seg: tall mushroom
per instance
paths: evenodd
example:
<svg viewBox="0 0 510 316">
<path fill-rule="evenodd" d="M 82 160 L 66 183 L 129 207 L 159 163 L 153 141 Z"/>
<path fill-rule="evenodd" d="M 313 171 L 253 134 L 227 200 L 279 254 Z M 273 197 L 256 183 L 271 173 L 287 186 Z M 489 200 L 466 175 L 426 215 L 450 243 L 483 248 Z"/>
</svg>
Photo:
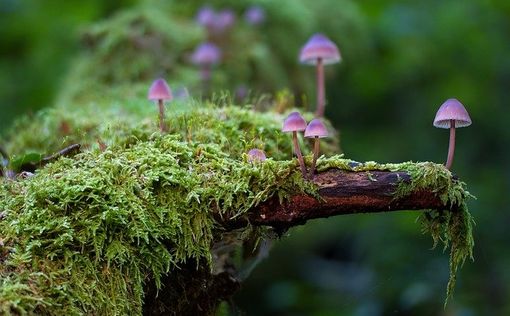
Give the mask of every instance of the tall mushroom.
<svg viewBox="0 0 510 316">
<path fill-rule="evenodd" d="M 472 122 L 470 117 L 467 111 L 463 105 L 456 99 L 452 98 L 445 101 L 438 110 L 435 117 L 433 124 L 435 127 L 440 128 L 450 129 L 449 147 L 448 152 L 447 160 L 445 165 L 447 169 L 451 168 L 453 161 L 454 154 L 455 148 L 455 129 L 457 128 L 470 126 Z"/>
<path fill-rule="evenodd" d="M 164 101 L 167 100 L 169 101 L 173 99 L 172 93 L 169 86 L 164 79 L 160 78 L 153 82 L 148 92 L 148 99 L 152 101 L 158 101 L 159 113 L 159 124 L 161 132 L 166 132 L 167 130 L 166 126 L 164 122 Z"/>
<path fill-rule="evenodd" d="M 213 65 L 217 64 L 220 60 L 221 56 L 221 52 L 219 48 L 215 45 L 207 42 L 203 43 L 196 48 L 191 57 L 191 62 L 195 65 L 199 66 L 201 74 L 201 81 L 202 79 L 204 93 L 208 93 L 207 92 L 209 88 L 209 84 L 211 77 L 211 69 Z"/>
<path fill-rule="evenodd" d="M 332 41 L 323 34 L 317 33 L 311 37 L 301 50 L 299 58 L 301 63 L 305 64 L 316 65 L 317 69 L 317 106 L 315 116 L 320 117 L 324 116 L 325 104 L 324 64 L 326 65 L 340 62 L 341 58 L 338 48 Z"/>
<path fill-rule="evenodd" d="M 291 112 L 285 120 L 283 124 L 282 131 L 285 132 L 293 132 L 293 142 L 294 152 L 295 152 L 299 162 L 303 176 L 306 178 L 306 169 L 302 155 L 299 145 L 297 137 L 297 132 L 306 130 L 306 122 L 301 115 L 297 112 Z"/>
<path fill-rule="evenodd" d="M 316 162 L 319 154 L 320 144 L 319 138 L 328 137 L 328 132 L 325 126 L 320 119 L 313 119 L 308 125 L 305 130 L 304 137 L 309 138 L 314 138 L 314 146 L 312 166 L 310 172 L 310 178 L 312 178 L 315 171 Z"/>
</svg>

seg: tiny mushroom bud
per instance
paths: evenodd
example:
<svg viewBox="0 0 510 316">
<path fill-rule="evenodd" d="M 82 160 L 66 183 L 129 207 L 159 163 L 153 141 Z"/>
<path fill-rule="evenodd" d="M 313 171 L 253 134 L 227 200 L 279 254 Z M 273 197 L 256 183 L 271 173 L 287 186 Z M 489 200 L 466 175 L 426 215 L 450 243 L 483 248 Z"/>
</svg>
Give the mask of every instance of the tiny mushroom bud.
<svg viewBox="0 0 510 316">
<path fill-rule="evenodd" d="M 325 100 L 324 67 L 322 66 L 340 62 L 341 58 L 338 48 L 332 41 L 323 34 L 317 33 L 311 37 L 301 50 L 299 59 L 301 63 L 305 64 L 316 65 L 317 69 L 317 107 L 315 116 L 320 117 L 324 116 Z"/>
<path fill-rule="evenodd" d="M 450 133 L 449 146 L 448 152 L 447 161 L 445 165 L 447 169 L 451 168 L 453 161 L 455 146 L 455 129 L 457 128 L 470 126 L 472 122 L 470 117 L 464 106 L 456 99 L 452 98 L 444 102 L 438 110 L 435 117 L 433 124 L 435 127 L 440 128 L 450 129 Z"/>
<path fill-rule="evenodd" d="M 248 161 L 252 163 L 257 162 L 261 162 L 266 160 L 266 157 L 265 152 L 259 149 L 252 149 L 248 151 Z"/>
<path fill-rule="evenodd" d="M 185 86 L 181 86 L 174 90 L 174 93 L 175 99 L 181 100 L 185 100 L 190 98 L 190 95 L 188 90 Z"/>
<path fill-rule="evenodd" d="M 282 131 L 285 132 L 293 132 L 293 140 L 294 150 L 296 154 L 302 171 L 303 177 L 306 177 L 306 169 L 297 138 L 297 132 L 306 130 L 306 122 L 301 115 L 297 112 L 291 112 L 288 116 L 284 121 Z"/>
<path fill-rule="evenodd" d="M 308 125 L 303 136 L 309 138 L 314 138 L 314 151 L 312 165 L 310 172 L 310 178 L 312 178 L 315 171 L 316 162 L 318 158 L 319 152 L 320 143 L 319 138 L 328 137 L 328 132 L 325 126 L 320 119 L 313 119 Z"/>
<path fill-rule="evenodd" d="M 158 101 L 159 113 L 159 123 L 161 132 L 165 132 L 167 130 L 164 121 L 164 107 L 163 100 L 168 100 L 169 101 L 173 99 L 171 91 L 168 85 L 164 79 L 161 78 L 154 81 L 151 86 L 148 92 L 148 99 L 152 101 Z"/>
</svg>

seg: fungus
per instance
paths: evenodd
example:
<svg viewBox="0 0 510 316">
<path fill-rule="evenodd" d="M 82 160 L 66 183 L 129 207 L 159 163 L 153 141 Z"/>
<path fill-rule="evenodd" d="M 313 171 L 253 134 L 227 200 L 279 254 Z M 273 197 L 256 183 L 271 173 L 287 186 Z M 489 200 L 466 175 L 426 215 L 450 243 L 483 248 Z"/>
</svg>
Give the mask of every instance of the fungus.
<svg viewBox="0 0 510 316">
<path fill-rule="evenodd" d="M 206 28 L 209 33 L 211 29 L 214 25 L 216 17 L 216 13 L 215 12 L 210 6 L 206 5 L 202 7 L 201 7 L 198 12 L 196 16 L 196 22 L 200 25 Z"/>
<path fill-rule="evenodd" d="M 259 149 L 252 149 L 248 151 L 248 161 L 252 163 L 265 161 L 266 159 L 266 157 L 265 152 Z"/>
<path fill-rule="evenodd" d="M 457 128 L 470 126 L 472 122 L 470 117 L 467 111 L 463 105 L 456 99 L 452 98 L 447 100 L 441 105 L 436 114 L 433 124 L 435 127 L 440 128 L 450 129 L 449 147 L 448 152 L 447 160 L 445 165 L 447 169 L 451 168 L 453 161 L 455 146 L 455 129 Z"/>
<path fill-rule="evenodd" d="M 236 19 L 236 15 L 235 14 L 232 10 L 228 9 L 218 12 L 216 15 L 214 23 L 214 31 L 218 34 L 220 34 L 231 28 L 232 28 L 235 23 Z"/>
<path fill-rule="evenodd" d="M 325 104 L 324 64 L 326 65 L 340 62 L 341 58 L 338 48 L 332 41 L 323 34 L 317 33 L 311 37 L 301 50 L 299 59 L 302 64 L 316 65 L 317 69 L 317 106 L 315 116 L 320 117 L 324 116 Z"/>
<path fill-rule="evenodd" d="M 312 166 L 310 172 L 310 178 L 312 178 L 315 171 L 316 162 L 319 154 L 320 144 L 319 138 L 328 137 L 328 132 L 325 126 L 320 119 L 313 119 L 308 125 L 305 130 L 304 137 L 309 138 L 314 138 L 314 146 Z"/>
<path fill-rule="evenodd" d="M 283 124 L 282 132 L 293 132 L 293 140 L 294 150 L 298 159 L 301 169 L 304 178 L 306 176 L 306 169 L 302 155 L 300 149 L 297 137 L 297 132 L 306 130 L 306 122 L 301 115 L 297 112 L 293 112 L 288 115 Z"/>
<path fill-rule="evenodd" d="M 219 48 L 215 45 L 211 43 L 206 42 L 201 44 L 196 48 L 191 57 L 191 62 L 196 65 L 200 68 L 201 79 L 203 84 L 203 88 L 204 92 L 208 92 L 208 87 L 211 76 L 211 69 L 213 65 L 217 64 L 220 60 L 221 56 L 221 52 Z"/>
<path fill-rule="evenodd" d="M 149 90 L 148 95 L 148 99 L 152 101 L 158 101 L 159 113 L 159 124 L 161 132 L 165 132 L 167 129 L 164 122 L 164 99 L 169 101 L 173 99 L 171 90 L 165 80 L 160 78 L 153 82 Z"/>
<path fill-rule="evenodd" d="M 244 15 L 244 18 L 247 23 L 251 25 L 256 26 L 263 24 L 266 18 L 265 10 L 261 7 L 255 5 L 248 8 Z"/>
</svg>

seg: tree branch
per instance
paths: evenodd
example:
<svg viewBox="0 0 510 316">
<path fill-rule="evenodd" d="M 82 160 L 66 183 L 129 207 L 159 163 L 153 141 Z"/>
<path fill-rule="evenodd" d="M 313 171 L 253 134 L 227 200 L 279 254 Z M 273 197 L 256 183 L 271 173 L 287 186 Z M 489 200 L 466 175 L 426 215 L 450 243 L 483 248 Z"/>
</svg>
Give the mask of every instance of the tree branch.
<svg viewBox="0 0 510 316">
<path fill-rule="evenodd" d="M 449 203 L 443 203 L 437 193 L 437 188 L 431 188 L 427 190 L 416 190 L 405 196 L 401 197 L 394 196 L 400 180 L 410 184 L 411 179 L 410 175 L 404 172 L 376 171 L 366 171 L 358 172 L 335 169 L 330 169 L 316 175 L 313 180 L 319 187 L 318 193 L 321 199 L 308 195 L 301 194 L 295 195 L 282 203 L 275 197 L 255 208 L 248 216 L 248 220 L 252 225 L 263 226 L 272 226 L 279 229 L 284 229 L 294 226 L 303 224 L 308 220 L 318 218 L 357 213 L 370 213 L 406 210 L 454 210 L 458 207 Z M 238 220 L 234 223 L 228 223 L 234 226 L 243 225 Z"/>
</svg>

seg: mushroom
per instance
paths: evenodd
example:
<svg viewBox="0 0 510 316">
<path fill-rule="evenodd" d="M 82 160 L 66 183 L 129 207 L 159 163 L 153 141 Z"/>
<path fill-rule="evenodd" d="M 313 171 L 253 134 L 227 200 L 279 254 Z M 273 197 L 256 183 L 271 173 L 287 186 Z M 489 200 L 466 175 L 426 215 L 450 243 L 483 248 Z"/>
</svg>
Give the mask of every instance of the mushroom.
<svg viewBox="0 0 510 316">
<path fill-rule="evenodd" d="M 314 146 L 312 166 L 310 172 L 310 178 L 312 178 L 315 171 L 316 162 L 319 154 L 320 144 L 319 138 L 328 137 L 328 132 L 325 126 L 320 119 L 313 119 L 308 125 L 305 130 L 304 137 L 309 138 L 314 138 Z"/>
<path fill-rule="evenodd" d="M 236 17 L 235 13 L 231 10 L 230 9 L 226 9 L 217 13 L 216 16 L 214 23 L 214 32 L 219 35 L 232 28 L 234 25 L 236 21 Z"/>
<path fill-rule="evenodd" d="M 249 7 L 245 13 L 244 18 L 247 23 L 251 25 L 256 26 L 263 24 L 266 18 L 266 14 L 264 9 L 261 7 L 256 5 L 252 5 L 254 6 Z"/>
<path fill-rule="evenodd" d="M 206 28 L 209 33 L 211 29 L 214 25 L 216 17 L 216 12 L 210 6 L 206 5 L 202 7 L 201 7 L 198 12 L 195 19 L 198 24 Z"/>
<path fill-rule="evenodd" d="M 297 112 L 293 112 L 288 115 L 283 124 L 282 132 L 293 132 L 293 142 L 294 150 L 296 154 L 302 171 L 303 177 L 306 177 L 306 169 L 302 155 L 300 149 L 297 137 L 297 132 L 306 130 L 306 122 L 301 115 Z"/>
<path fill-rule="evenodd" d="M 165 132 L 167 129 L 164 122 L 164 99 L 169 101 L 173 99 L 171 90 L 165 80 L 160 78 L 153 82 L 148 92 L 148 99 L 152 101 L 158 101 L 159 113 L 159 124 L 161 132 Z"/>
<path fill-rule="evenodd" d="M 332 41 L 323 34 L 317 33 L 311 37 L 301 50 L 299 59 L 301 63 L 305 64 L 316 65 L 317 69 L 317 106 L 315 116 L 320 117 L 324 116 L 325 104 L 324 64 L 326 65 L 340 62 L 341 58 L 338 48 Z"/>
<path fill-rule="evenodd" d="M 440 128 L 450 129 L 450 133 L 449 146 L 447 160 L 445 165 L 447 169 L 451 168 L 453 161 L 455 146 L 455 129 L 457 128 L 469 126 L 472 122 L 470 117 L 464 106 L 456 99 L 452 98 L 445 101 L 438 110 L 435 117 L 433 124 L 435 127 Z"/>
<path fill-rule="evenodd" d="M 265 152 L 259 149 L 252 149 L 248 151 L 248 161 L 252 163 L 257 162 L 261 162 L 266 160 L 266 157 Z"/>
<path fill-rule="evenodd" d="M 221 52 L 219 48 L 215 45 L 207 42 L 203 43 L 196 48 L 191 57 L 191 62 L 195 65 L 200 67 L 201 74 L 201 78 L 203 85 L 204 93 L 208 91 L 208 87 L 211 76 L 211 67 L 219 62 L 221 57 Z"/>
</svg>

